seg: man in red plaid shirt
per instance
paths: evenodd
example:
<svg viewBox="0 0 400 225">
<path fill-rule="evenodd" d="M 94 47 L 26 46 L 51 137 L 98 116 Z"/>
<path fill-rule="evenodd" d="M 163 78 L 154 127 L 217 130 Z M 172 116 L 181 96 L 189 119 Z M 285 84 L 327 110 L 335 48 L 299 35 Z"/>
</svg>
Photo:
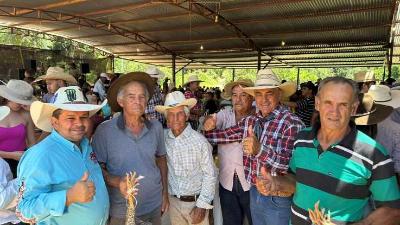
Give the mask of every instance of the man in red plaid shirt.
<svg viewBox="0 0 400 225">
<path fill-rule="evenodd" d="M 235 126 L 222 130 L 214 130 L 205 132 L 205 135 L 210 142 L 220 144 L 242 141 L 244 152 L 243 162 L 245 171 L 246 178 L 252 185 L 250 192 L 250 206 L 252 217 L 253 225 L 289 225 L 291 198 L 291 193 L 279 192 L 271 193 L 267 197 L 258 192 L 256 185 L 265 185 L 266 183 L 260 178 L 258 178 L 261 167 L 266 167 L 272 176 L 283 175 L 287 173 L 289 161 L 291 157 L 296 135 L 304 126 L 303 122 L 295 115 L 290 112 L 288 108 L 280 104 L 280 98 L 292 95 L 296 90 L 296 84 L 288 82 L 282 84 L 279 78 L 269 69 L 258 71 L 257 79 L 255 83 L 255 87 L 244 88 L 244 91 L 255 97 L 256 105 L 259 110 L 259 112 L 242 120 Z"/>
</svg>

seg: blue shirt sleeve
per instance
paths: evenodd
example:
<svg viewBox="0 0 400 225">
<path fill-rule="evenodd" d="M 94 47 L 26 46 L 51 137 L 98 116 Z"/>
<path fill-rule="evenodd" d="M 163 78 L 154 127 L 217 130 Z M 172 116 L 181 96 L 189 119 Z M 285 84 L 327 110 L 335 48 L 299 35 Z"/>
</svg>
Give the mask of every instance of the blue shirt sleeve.
<svg viewBox="0 0 400 225">
<path fill-rule="evenodd" d="M 52 191 L 51 184 L 50 173 L 52 170 L 49 165 L 47 156 L 44 154 L 40 155 L 41 151 L 37 152 L 40 149 L 31 149 L 30 153 L 34 154 L 27 154 L 27 156 L 22 158 L 19 167 L 18 182 L 20 187 L 19 190 L 19 201 L 17 207 L 17 214 L 22 221 L 29 221 L 29 222 L 42 220 L 49 216 L 59 216 L 63 215 L 65 208 L 67 190 Z"/>
<path fill-rule="evenodd" d="M 105 133 L 104 124 L 100 124 L 96 130 L 96 131 L 93 137 L 92 146 L 93 152 L 94 152 L 99 163 L 104 163 L 108 161 L 108 156 L 106 148 L 107 148 L 106 142 L 107 138 L 105 138 Z"/>
<path fill-rule="evenodd" d="M 158 141 L 156 153 L 156 156 L 162 156 L 166 155 L 166 149 L 165 145 L 164 132 L 161 123 L 160 124 L 157 120 L 155 124 L 153 121 L 153 124 L 157 130 L 156 132 L 158 135 L 157 134 Z"/>
</svg>

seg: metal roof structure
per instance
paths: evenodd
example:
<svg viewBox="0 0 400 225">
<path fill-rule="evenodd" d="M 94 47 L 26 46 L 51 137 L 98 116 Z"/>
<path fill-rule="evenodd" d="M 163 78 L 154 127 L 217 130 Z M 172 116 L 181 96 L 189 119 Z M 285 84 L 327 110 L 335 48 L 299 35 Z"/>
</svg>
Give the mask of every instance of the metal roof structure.
<svg viewBox="0 0 400 225">
<path fill-rule="evenodd" d="M 11 0 L 2 0 L 0 4 L 0 26 L 20 28 L 63 37 L 90 45 L 118 57 L 156 65 L 183 68 L 246 68 L 281 67 L 298 67 L 304 68 L 357 66 L 362 67 L 382 67 L 396 49 L 392 50 L 394 38 L 400 42 L 400 37 L 393 38 L 400 33 L 397 29 L 397 7 L 396 0 L 230 0 L 190 1 L 180 0 L 167 1 L 159 0 L 120 0 L 116 1 L 102 0 L 37 0 L 33 1 Z"/>
</svg>

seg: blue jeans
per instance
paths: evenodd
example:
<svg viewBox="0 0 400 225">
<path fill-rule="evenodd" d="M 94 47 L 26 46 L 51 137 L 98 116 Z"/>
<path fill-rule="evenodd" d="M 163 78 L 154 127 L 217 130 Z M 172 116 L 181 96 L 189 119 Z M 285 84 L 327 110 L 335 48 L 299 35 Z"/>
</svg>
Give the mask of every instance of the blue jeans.
<svg viewBox="0 0 400 225">
<path fill-rule="evenodd" d="M 291 212 L 290 207 L 292 203 L 292 197 L 265 196 L 259 193 L 256 187 L 252 186 L 250 190 L 250 206 L 253 225 L 287 225 L 289 224 Z"/>
<path fill-rule="evenodd" d="M 250 196 L 249 191 L 244 191 L 240 182 L 238 178 L 234 176 L 233 182 L 233 186 L 232 191 L 227 190 L 220 185 L 219 188 L 220 201 L 221 205 L 223 220 L 223 225 L 242 225 L 246 215 L 249 225 L 252 225 L 250 209 Z"/>
</svg>

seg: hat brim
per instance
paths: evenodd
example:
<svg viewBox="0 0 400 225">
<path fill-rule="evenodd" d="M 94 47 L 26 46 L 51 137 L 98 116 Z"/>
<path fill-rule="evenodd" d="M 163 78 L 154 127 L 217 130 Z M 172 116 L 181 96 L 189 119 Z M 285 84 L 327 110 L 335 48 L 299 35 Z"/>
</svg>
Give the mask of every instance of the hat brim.
<svg viewBox="0 0 400 225">
<path fill-rule="evenodd" d="M 251 81 L 247 81 L 239 80 L 238 81 L 234 81 L 229 83 L 225 85 L 224 90 L 223 94 L 222 92 L 222 97 L 225 99 L 230 99 L 232 95 L 232 90 L 234 86 L 240 85 L 245 88 L 246 87 L 253 87 L 254 85 Z"/>
<path fill-rule="evenodd" d="M 282 98 L 286 98 L 291 96 L 292 95 L 296 92 L 297 86 L 295 83 L 291 82 L 286 82 L 278 86 L 259 86 L 243 88 L 244 91 L 249 94 L 253 96 L 255 96 L 255 91 L 258 90 L 263 90 L 268 89 L 279 88 L 282 92 Z"/>
<path fill-rule="evenodd" d="M 393 107 L 385 105 L 377 104 L 375 104 L 375 111 L 369 114 L 361 116 L 353 116 L 356 125 L 373 125 L 378 123 L 382 121 L 388 117 L 392 112 L 393 111 Z"/>
<path fill-rule="evenodd" d="M 31 99 L 27 100 L 21 99 L 16 97 L 11 94 L 10 95 L 9 89 L 8 87 L 4 85 L 0 85 L 0 96 L 1 96 L 6 99 L 13 102 L 24 105 L 31 105 L 36 99 L 36 98 L 32 96 Z"/>
<path fill-rule="evenodd" d="M 71 75 L 62 75 L 50 74 L 48 75 L 44 75 L 40 76 L 33 81 L 33 83 L 39 82 L 45 80 L 62 80 L 69 84 L 76 84 L 78 83 L 75 78 Z"/>
<path fill-rule="evenodd" d="M 0 121 L 4 119 L 10 112 L 10 108 L 6 106 L 0 106 Z"/>
<path fill-rule="evenodd" d="M 201 80 L 195 80 L 193 81 L 187 81 L 186 84 L 185 82 L 183 86 L 187 86 L 188 85 L 192 82 L 205 82 Z"/>
<path fill-rule="evenodd" d="M 60 109 L 68 111 L 81 112 L 89 112 L 89 117 L 93 116 L 96 113 L 103 107 L 108 103 L 106 99 L 101 105 L 83 104 L 55 104 L 45 103 L 38 101 L 33 102 L 30 108 L 30 113 L 35 126 L 42 130 L 47 132 L 51 132 L 53 128 L 51 124 L 51 119 L 52 115 L 55 110 Z"/>
<path fill-rule="evenodd" d="M 376 101 L 376 103 L 383 105 L 390 106 L 394 108 L 396 108 L 400 107 L 400 90 L 391 90 L 390 92 L 391 96 L 391 100 L 387 101 Z"/>
<path fill-rule="evenodd" d="M 112 84 L 109 89 L 107 93 L 107 98 L 110 106 L 113 111 L 116 112 L 122 111 L 122 107 L 118 104 L 117 100 L 117 96 L 120 89 L 122 87 L 130 82 L 135 81 L 143 83 L 147 88 L 147 90 L 149 94 L 149 100 L 153 96 L 154 90 L 155 85 L 153 79 L 147 73 L 141 72 L 132 72 L 121 76 L 115 81 Z"/>
<path fill-rule="evenodd" d="M 169 106 L 159 105 L 155 106 L 155 110 L 160 113 L 165 115 L 167 110 L 181 106 L 186 106 L 190 109 L 194 107 L 196 105 L 197 101 L 195 98 L 189 98 L 178 104 L 174 106 Z"/>
</svg>

